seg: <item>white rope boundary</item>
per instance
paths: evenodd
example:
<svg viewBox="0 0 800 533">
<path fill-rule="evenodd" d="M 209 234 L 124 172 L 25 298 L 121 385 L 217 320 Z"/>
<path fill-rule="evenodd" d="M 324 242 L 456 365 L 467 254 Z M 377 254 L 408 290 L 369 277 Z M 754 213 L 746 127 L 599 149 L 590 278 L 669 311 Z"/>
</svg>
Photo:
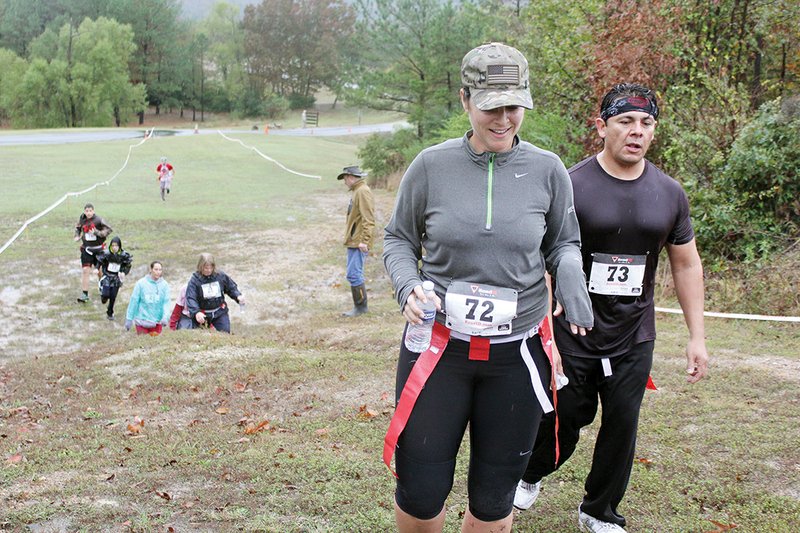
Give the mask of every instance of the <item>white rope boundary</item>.
<svg viewBox="0 0 800 533">
<path fill-rule="evenodd" d="M 227 140 L 234 142 L 237 142 L 247 149 L 253 150 L 263 158 L 275 164 L 286 171 L 299 176 L 314 179 L 321 180 L 321 176 L 306 174 L 292 170 L 282 164 L 276 160 L 264 154 L 256 148 L 245 144 L 239 139 L 235 139 L 227 136 L 220 130 L 216 130 L 220 135 Z"/>
<path fill-rule="evenodd" d="M 712 317 L 736 319 L 749 320 L 771 321 L 780 322 L 793 322 L 800 323 L 800 317 L 780 316 L 759 315 L 751 314 L 719 313 L 720 312 L 703 312 L 704 316 Z M 659 307 L 655 307 L 655 311 L 659 312 L 675 314 L 683 314 L 682 309 L 672 309 Z"/>
<path fill-rule="evenodd" d="M 82 195 L 91 191 L 101 185 L 109 185 L 126 167 L 130 159 L 133 148 L 139 147 L 153 135 L 154 127 L 150 131 L 145 130 L 145 136 L 140 142 L 134 145 L 129 145 L 127 157 L 121 168 L 110 178 L 103 182 L 99 182 L 81 191 L 67 193 L 45 210 L 25 221 L 18 231 L 0 248 L 0 255 L 25 231 L 30 224 L 41 218 L 60 205 L 70 197 Z"/>
</svg>

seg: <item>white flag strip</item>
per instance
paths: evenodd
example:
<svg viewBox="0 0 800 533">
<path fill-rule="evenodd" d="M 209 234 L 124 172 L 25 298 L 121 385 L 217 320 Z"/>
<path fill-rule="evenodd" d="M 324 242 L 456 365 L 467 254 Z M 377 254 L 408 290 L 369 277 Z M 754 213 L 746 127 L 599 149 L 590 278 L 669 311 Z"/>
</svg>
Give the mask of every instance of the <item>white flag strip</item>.
<svg viewBox="0 0 800 533">
<path fill-rule="evenodd" d="M 246 148 L 254 151 L 263 158 L 275 164 L 284 170 L 290 173 L 303 177 L 321 180 L 321 176 L 317 175 L 312 175 L 299 172 L 290 169 L 276 160 L 264 154 L 256 148 L 245 144 L 240 139 L 236 139 L 226 136 L 222 131 L 218 130 L 218 133 L 227 140 L 237 142 Z"/>
</svg>

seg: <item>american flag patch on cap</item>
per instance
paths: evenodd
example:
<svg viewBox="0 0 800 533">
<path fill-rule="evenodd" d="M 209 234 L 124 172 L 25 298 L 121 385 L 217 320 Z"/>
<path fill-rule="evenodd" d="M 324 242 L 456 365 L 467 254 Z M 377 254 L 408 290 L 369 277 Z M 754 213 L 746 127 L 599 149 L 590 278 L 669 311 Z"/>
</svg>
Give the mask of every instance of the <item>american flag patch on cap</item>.
<svg viewBox="0 0 800 533">
<path fill-rule="evenodd" d="M 519 65 L 487 65 L 487 85 L 519 85 L 520 80 L 519 69 Z"/>
</svg>

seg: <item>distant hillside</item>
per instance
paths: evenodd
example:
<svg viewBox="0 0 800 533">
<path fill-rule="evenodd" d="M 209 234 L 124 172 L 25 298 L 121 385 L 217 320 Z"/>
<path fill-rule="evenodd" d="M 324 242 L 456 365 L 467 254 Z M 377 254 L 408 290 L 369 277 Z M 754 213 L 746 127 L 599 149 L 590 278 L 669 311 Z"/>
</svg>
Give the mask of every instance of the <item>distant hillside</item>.
<svg viewBox="0 0 800 533">
<path fill-rule="evenodd" d="M 218 3 L 221 0 L 179 0 L 182 7 L 182 18 L 194 20 L 200 20 L 206 18 L 211 11 L 214 4 Z M 240 14 L 243 13 L 244 7 L 249 4 L 257 4 L 261 0 L 225 0 L 226 2 L 240 7 Z"/>
</svg>

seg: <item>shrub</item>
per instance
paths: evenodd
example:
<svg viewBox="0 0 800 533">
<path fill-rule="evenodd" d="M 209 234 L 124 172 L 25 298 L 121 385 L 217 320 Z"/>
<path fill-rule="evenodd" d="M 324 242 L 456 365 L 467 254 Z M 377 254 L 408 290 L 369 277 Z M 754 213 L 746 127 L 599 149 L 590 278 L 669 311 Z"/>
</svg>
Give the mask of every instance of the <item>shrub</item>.
<svg viewBox="0 0 800 533">
<path fill-rule="evenodd" d="M 800 136 L 800 113 L 790 99 L 782 107 L 780 101 L 773 101 L 762 106 L 757 114 L 741 128 L 724 157 L 721 149 L 709 164 L 708 176 L 694 177 L 686 182 L 692 203 L 697 206 L 694 215 L 700 248 L 711 269 L 727 269 L 729 260 L 739 261 L 747 265 L 766 261 L 771 255 L 785 250 L 798 236 L 800 229 L 800 147 L 797 141 Z M 714 153 L 707 141 L 699 144 L 686 143 L 683 149 L 698 154 Z M 699 138 L 696 133 L 682 140 Z"/>
<path fill-rule="evenodd" d="M 800 157 L 796 140 L 799 134 L 797 113 L 781 112 L 777 101 L 766 105 L 753 117 L 746 87 L 700 76 L 691 85 L 671 87 L 664 99 L 666 108 L 657 132 L 659 140 L 647 156 L 683 184 L 689 196 L 699 248 L 707 268 L 712 271 L 730 269 L 732 260 L 747 263 L 762 261 L 778 250 L 786 249 L 789 240 L 798 233 L 797 182 Z"/>
<path fill-rule="evenodd" d="M 315 103 L 316 99 L 313 95 L 305 95 L 298 93 L 291 93 L 288 98 L 289 105 L 289 109 L 293 110 L 302 109 L 308 109 L 313 107 Z"/>
<path fill-rule="evenodd" d="M 273 119 L 283 117 L 290 107 L 289 101 L 285 98 L 275 93 L 271 93 L 266 95 L 262 103 L 263 114 L 268 118 Z"/>
<path fill-rule="evenodd" d="M 765 225 L 797 231 L 797 223 L 800 216 L 800 96 L 786 101 L 782 107 L 780 99 L 764 104 L 755 118 L 743 128 L 733 145 L 723 175 L 721 186 L 733 192 L 739 208 L 755 220 L 760 220 Z"/>
<path fill-rule="evenodd" d="M 398 172 L 402 173 L 413 158 L 424 147 L 412 129 L 403 129 L 391 134 L 374 134 L 368 137 L 365 143 L 358 151 L 358 155 L 364 166 L 370 173 L 370 185 L 385 186 L 387 177 Z"/>
<path fill-rule="evenodd" d="M 235 101 L 234 116 L 238 118 L 241 117 L 258 117 L 263 115 L 262 103 L 262 99 L 260 95 L 257 91 L 248 88 L 241 97 Z"/>
</svg>

